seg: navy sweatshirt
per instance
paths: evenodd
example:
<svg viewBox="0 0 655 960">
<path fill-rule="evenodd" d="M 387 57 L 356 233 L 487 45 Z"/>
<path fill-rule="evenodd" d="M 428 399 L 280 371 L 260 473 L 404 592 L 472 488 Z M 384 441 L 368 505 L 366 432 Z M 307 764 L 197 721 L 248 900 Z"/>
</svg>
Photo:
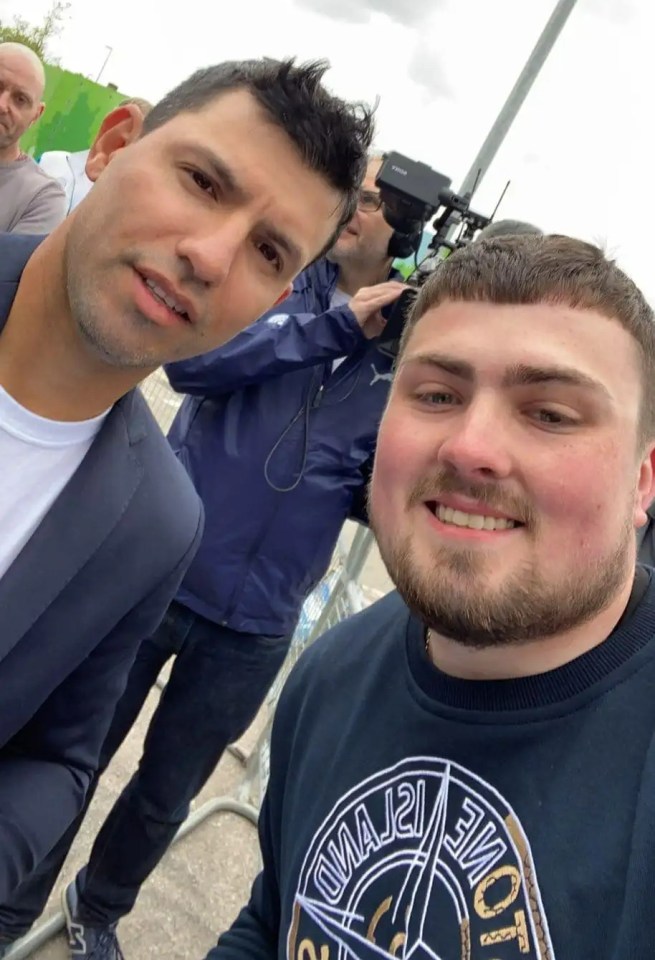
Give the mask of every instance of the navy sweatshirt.
<svg viewBox="0 0 655 960">
<path fill-rule="evenodd" d="M 426 960 L 640 960 L 655 959 L 655 583 L 642 571 L 635 599 L 611 636 L 595 649 L 553 672 L 517 680 L 470 683 L 441 674 L 426 657 L 423 629 L 395 593 L 327 634 L 301 658 L 280 700 L 273 733 L 270 783 L 259 826 L 264 867 L 254 886 L 250 902 L 210 955 L 213 960 L 376 960 L 393 957 Z"/>
</svg>

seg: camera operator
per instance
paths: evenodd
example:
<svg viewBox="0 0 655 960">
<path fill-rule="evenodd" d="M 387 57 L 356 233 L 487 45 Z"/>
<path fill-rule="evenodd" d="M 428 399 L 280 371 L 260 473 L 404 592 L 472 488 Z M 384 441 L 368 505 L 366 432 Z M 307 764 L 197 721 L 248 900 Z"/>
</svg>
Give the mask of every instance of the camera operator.
<svg viewBox="0 0 655 960">
<path fill-rule="evenodd" d="M 297 280 L 289 298 L 219 350 L 166 367 L 174 389 L 187 394 L 168 438 L 203 500 L 207 520 L 201 547 L 159 630 L 143 642 L 106 743 L 102 764 L 107 764 L 129 730 L 164 663 L 176 654 L 170 679 L 153 718 L 139 768 L 110 813 L 97 838 L 87 865 L 71 886 L 84 903 L 86 923 L 69 920 L 69 934 L 103 949 L 92 957 L 112 958 L 119 955 L 115 925 L 134 905 L 141 885 L 165 853 L 189 807 L 224 752 L 249 726 L 283 662 L 304 599 L 324 573 L 374 445 L 390 383 L 392 358 L 378 348 L 377 337 L 385 324 L 380 311 L 399 297 L 405 286 L 391 278 L 390 227 L 384 220 L 375 182 L 381 158 L 371 158 L 356 213 L 327 258 L 313 263 Z"/>
</svg>

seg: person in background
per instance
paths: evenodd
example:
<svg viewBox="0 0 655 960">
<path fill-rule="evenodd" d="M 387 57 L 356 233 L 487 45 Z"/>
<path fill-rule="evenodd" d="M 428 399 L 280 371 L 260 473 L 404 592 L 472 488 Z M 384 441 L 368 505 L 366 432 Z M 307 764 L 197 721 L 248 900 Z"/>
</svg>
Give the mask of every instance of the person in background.
<svg viewBox="0 0 655 960">
<path fill-rule="evenodd" d="M 140 641 L 157 630 L 201 537 L 202 508 L 193 487 L 135 386 L 162 363 L 217 348 L 292 291 L 294 276 L 329 249 L 355 210 L 372 134 L 372 114 L 330 95 L 322 84 L 326 64 L 263 59 L 228 62 L 200 70 L 168 94 L 147 116 L 140 136 L 125 146 L 130 110 L 116 109 L 93 148 L 85 169 L 96 185 L 49 237 L 0 236 L 0 703 L 0 957 L 39 914 L 57 872 L 52 867 L 89 798 L 104 741 Z"/>
<path fill-rule="evenodd" d="M 478 233 L 475 240 L 478 241 L 512 235 L 532 235 L 539 236 L 543 235 L 543 231 L 538 227 L 528 222 L 511 219 L 506 219 L 498 221 L 494 221 L 489 224 Z"/>
<path fill-rule="evenodd" d="M 254 883 L 250 901 L 207 960 L 265 960 L 346 956 L 361 959 L 404 957 L 528 960 L 645 960 L 653 955 L 655 857 L 655 585 L 652 571 L 637 562 L 635 539 L 655 490 L 655 317 L 641 291 L 599 248 L 559 236 L 513 235 L 472 244 L 454 253 L 425 281 L 409 319 L 379 436 L 370 496 L 372 527 L 397 591 L 335 628 L 308 649 L 287 681 L 276 711 L 271 743 L 270 780 L 259 821 L 263 871 Z"/>
<path fill-rule="evenodd" d="M 61 185 L 50 177 L 29 157 L 21 151 L 20 138 L 37 121 L 44 111 L 43 97 L 45 86 L 45 75 L 42 63 L 31 49 L 17 42 L 0 43 L 0 232 L 42 235 L 48 233 L 62 221 L 66 212 L 65 196 Z"/>
<path fill-rule="evenodd" d="M 87 194 L 93 185 L 85 171 L 90 149 L 73 152 L 59 151 L 48 151 L 43 153 L 39 161 L 40 168 L 58 182 L 64 189 L 66 196 L 66 212 L 73 210 Z M 127 98 L 119 102 L 101 124 L 98 135 L 102 135 L 103 127 L 109 122 L 114 109 L 124 109 L 128 111 L 130 122 L 123 125 L 127 145 L 138 137 L 143 121 L 152 108 L 152 104 L 141 98 Z"/>
</svg>

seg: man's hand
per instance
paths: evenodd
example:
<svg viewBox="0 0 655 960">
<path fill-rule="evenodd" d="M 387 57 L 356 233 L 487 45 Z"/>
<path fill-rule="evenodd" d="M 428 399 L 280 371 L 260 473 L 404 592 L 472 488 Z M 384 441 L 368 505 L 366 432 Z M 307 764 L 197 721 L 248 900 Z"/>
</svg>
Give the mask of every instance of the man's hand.
<svg viewBox="0 0 655 960">
<path fill-rule="evenodd" d="M 402 292 L 408 288 L 406 284 L 396 281 L 388 281 L 374 286 L 361 288 L 350 301 L 348 305 L 354 314 L 366 338 L 371 339 L 380 335 L 384 328 L 386 321 L 382 315 L 381 310 L 398 299 Z"/>
</svg>

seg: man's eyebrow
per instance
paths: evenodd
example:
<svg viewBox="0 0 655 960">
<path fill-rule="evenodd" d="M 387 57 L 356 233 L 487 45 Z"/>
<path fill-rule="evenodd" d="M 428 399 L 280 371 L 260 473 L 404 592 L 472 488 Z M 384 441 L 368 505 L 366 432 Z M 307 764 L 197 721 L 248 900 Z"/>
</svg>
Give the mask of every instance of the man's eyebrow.
<svg viewBox="0 0 655 960">
<path fill-rule="evenodd" d="M 552 365 L 542 367 L 524 364 L 517 364 L 510 367 L 503 378 L 503 386 L 508 387 L 537 384 L 554 383 L 579 387 L 602 394 L 607 398 L 612 399 L 606 386 L 600 381 L 572 367 Z"/>
<path fill-rule="evenodd" d="M 251 194 L 239 180 L 238 177 L 227 163 L 210 149 L 203 145 L 197 144 L 190 144 L 190 150 L 206 163 L 210 168 L 215 177 L 219 180 L 224 191 L 234 200 L 240 202 L 248 202 L 251 198 Z"/>
<path fill-rule="evenodd" d="M 475 371 L 473 366 L 469 363 L 446 355 L 434 353 L 421 353 L 406 356 L 400 360 L 399 369 L 411 364 L 413 366 L 427 366 L 435 368 L 437 371 L 447 373 L 471 382 L 475 380 Z"/>
<path fill-rule="evenodd" d="M 572 367 L 557 365 L 540 366 L 525 364 L 515 364 L 507 369 L 502 380 L 502 386 L 506 388 L 551 383 L 557 383 L 587 389 L 603 395 L 608 399 L 612 399 L 608 389 L 602 382 Z M 400 366 L 403 367 L 407 364 L 429 366 L 468 382 L 473 382 L 477 379 L 474 366 L 468 362 L 446 355 L 431 353 L 423 353 L 408 356 L 402 360 Z"/>
</svg>

